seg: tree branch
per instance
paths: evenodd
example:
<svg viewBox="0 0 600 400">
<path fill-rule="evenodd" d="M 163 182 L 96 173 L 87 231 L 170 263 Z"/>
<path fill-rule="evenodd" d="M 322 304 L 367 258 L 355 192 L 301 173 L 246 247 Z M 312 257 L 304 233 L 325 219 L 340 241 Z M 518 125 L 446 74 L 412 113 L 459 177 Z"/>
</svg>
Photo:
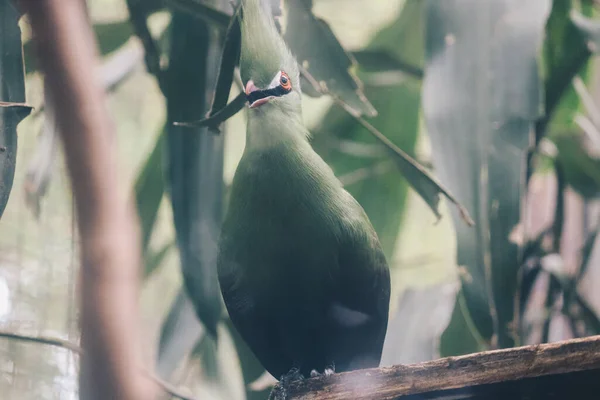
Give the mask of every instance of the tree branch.
<svg viewBox="0 0 600 400">
<path fill-rule="evenodd" d="M 8 331 L 0 331 L 0 337 L 3 338 L 34 343 L 42 344 L 47 345 L 63 348 L 78 354 L 82 354 L 82 349 L 77 345 L 69 341 L 58 338 L 42 336 L 34 336 L 26 335 Z"/>
<path fill-rule="evenodd" d="M 69 350 L 79 355 L 83 355 L 83 350 L 78 345 L 66 340 L 58 338 L 42 336 L 35 336 L 20 334 L 13 332 L 0 330 L 0 337 L 8 339 L 59 347 Z M 153 381 L 167 394 L 181 400 L 196 400 L 195 398 L 181 394 L 178 389 L 149 372 L 144 370 L 143 372 L 147 377 Z"/>
<path fill-rule="evenodd" d="M 20 4 L 29 15 L 37 53 L 48 84 L 49 93 L 55 104 L 56 120 L 64 147 L 66 159 L 75 199 L 81 243 L 81 314 L 82 344 L 86 357 L 82 359 L 80 393 L 82 399 L 146 400 L 155 398 L 157 391 L 138 370 L 142 362 L 138 325 L 138 301 L 140 258 L 139 232 L 132 205 L 120 188 L 114 127 L 106 109 L 105 94 L 95 72 L 98 64 L 98 51 L 83 0 L 21 0 Z"/>
<path fill-rule="evenodd" d="M 343 399 L 366 400 L 389 400 L 404 396 L 408 399 L 447 399 L 451 398 L 520 399 L 546 399 L 550 390 L 556 398 L 590 398 L 589 393 L 600 386 L 597 377 L 600 370 L 600 335 L 586 338 L 554 343 L 491 351 L 456 357 L 452 357 L 406 366 L 400 365 L 391 367 L 355 371 L 291 383 L 287 390 L 289 400 L 339 400 Z M 566 397 L 555 394 L 559 392 L 571 394 Z M 587 397 L 577 397 L 578 393 L 588 393 Z"/>
</svg>

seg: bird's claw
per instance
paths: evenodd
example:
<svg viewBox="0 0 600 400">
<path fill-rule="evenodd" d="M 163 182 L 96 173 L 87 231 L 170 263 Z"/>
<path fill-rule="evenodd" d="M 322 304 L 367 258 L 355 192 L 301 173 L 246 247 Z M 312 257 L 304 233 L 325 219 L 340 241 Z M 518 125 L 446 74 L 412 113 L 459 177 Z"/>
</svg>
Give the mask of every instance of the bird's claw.
<svg viewBox="0 0 600 400">
<path fill-rule="evenodd" d="M 299 368 L 292 368 L 289 372 L 282 376 L 278 384 L 274 387 L 269 396 L 269 400 L 286 400 L 288 397 L 288 387 L 290 383 L 296 381 L 305 379 L 304 377 L 300 372 Z"/>
<path fill-rule="evenodd" d="M 325 368 L 324 373 L 325 376 L 327 377 L 333 375 L 335 373 L 335 369 L 334 366 L 329 367 Z"/>
<path fill-rule="evenodd" d="M 331 364 L 324 369 L 323 373 L 318 372 L 317 370 L 313 369 L 310 374 L 311 378 L 322 376 L 328 377 L 334 374 L 335 372 L 335 368 L 334 364 Z"/>
</svg>

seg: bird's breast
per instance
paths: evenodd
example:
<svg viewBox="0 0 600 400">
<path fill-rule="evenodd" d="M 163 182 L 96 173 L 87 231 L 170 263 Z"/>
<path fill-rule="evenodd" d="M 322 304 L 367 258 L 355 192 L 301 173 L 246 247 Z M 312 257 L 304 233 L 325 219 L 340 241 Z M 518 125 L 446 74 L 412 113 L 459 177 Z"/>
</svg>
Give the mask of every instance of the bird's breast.
<svg viewBox="0 0 600 400">
<path fill-rule="evenodd" d="M 306 290 L 313 290 L 333 284 L 337 266 L 337 239 L 339 228 L 339 206 L 334 198 L 336 189 L 322 176 L 323 172 L 309 161 L 298 160 L 297 154 L 285 154 L 288 149 L 273 150 L 252 154 L 245 154 L 238 167 L 232 187 L 230 204 L 222 231 L 221 248 L 220 274 L 236 275 L 229 280 L 239 285 L 255 287 L 257 291 L 263 290 L 272 296 L 281 291 L 281 296 L 305 295 Z"/>
</svg>

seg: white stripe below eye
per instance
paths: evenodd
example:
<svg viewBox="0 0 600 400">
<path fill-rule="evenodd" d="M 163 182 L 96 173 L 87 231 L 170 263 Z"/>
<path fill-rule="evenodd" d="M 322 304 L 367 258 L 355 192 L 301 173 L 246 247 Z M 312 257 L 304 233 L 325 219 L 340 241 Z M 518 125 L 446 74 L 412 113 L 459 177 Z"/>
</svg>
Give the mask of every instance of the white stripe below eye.
<svg viewBox="0 0 600 400">
<path fill-rule="evenodd" d="M 268 89 L 272 89 L 277 87 L 280 86 L 280 81 L 282 73 L 282 71 L 279 71 L 275 76 L 271 82 L 268 87 Z"/>
</svg>

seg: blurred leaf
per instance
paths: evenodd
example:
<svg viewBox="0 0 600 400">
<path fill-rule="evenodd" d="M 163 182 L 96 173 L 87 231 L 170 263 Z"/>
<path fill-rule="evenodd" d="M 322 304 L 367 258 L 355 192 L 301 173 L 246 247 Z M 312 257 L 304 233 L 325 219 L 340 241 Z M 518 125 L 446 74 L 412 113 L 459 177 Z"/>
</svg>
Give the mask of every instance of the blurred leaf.
<svg viewBox="0 0 600 400">
<path fill-rule="evenodd" d="M 587 46 L 589 50 L 595 53 L 600 52 L 600 21 L 587 17 L 580 12 L 576 10 L 570 10 L 570 18 L 572 22 L 575 26 L 583 35 L 587 42 Z"/>
<path fill-rule="evenodd" d="M 234 327 L 228 318 L 225 323 L 234 342 L 241 367 L 244 380 L 246 387 L 246 396 L 247 400 L 263 400 L 267 398 L 271 388 L 266 388 L 261 391 L 253 390 L 250 385 L 260 378 L 266 372 L 265 369 Z"/>
<path fill-rule="evenodd" d="M 400 364 L 412 364 L 432 360 L 440 357 L 439 352 L 439 341 L 449 322 L 453 311 L 453 307 L 459 286 L 456 282 L 433 285 L 429 287 L 416 289 L 412 288 L 407 289 L 399 299 L 399 305 L 395 314 L 390 320 L 383 349 L 383 354 L 380 366 L 382 367 Z"/>
<path fill-rule="evenodd" d="M 427 0 L 427 59 L 423 92 L 423 105 L 437 173 L 441 178 L 474 215 L 475 228 L 469 228 L 462 223 L 456 210 L 452 209 L 457 238 L 457 265 L 464 269 L 461 278 L 467 309 L 481 335 L 494 346 L 509 347 L 515 345 L 512 328 L 519 256 L 517 245 L 510 241 L 509 235 L 519 222 L 527 150 L 531 144 L 530 136 L 541 109 L 541 85 L 537 60 L 542 42 L 543 30 L 550 8 L 550 0 L 540 0 L 483 2 L 476 0 Z"/>
<path fill-rule="evenodd" d="M 227 328 L 221 323 L 219 327 L 219 347 L 213 337 L 205 336 L 201 339 L 196 347 L 188 364 L 190 367 L 187 375 L 190 377 L 187 382 L 196 396 L 200 399 L 229 400 L 245 400 L 244 382 L 234 343 Z"/>
<path fill-rule="evenodd" d="M 600 227 L 596 227 L 593 231 L 589 233 L 582 249 L 581 260 L 580 266 L 577 271 L 576 281 L 580 282 L 582 278 L 584 278 L 588 269 L 596 243 L 596 240 L 600 231 Z"/>
<path fill-rule="evenodd" d="M 146 160 L 141 170 L 138 174 L 135 185 L 135 194 L 138 213 L 141 226 L 142 248 L 143 252 L 146 252 L 164 193 L 165 189 L 163 170 L 165 135 L 166 128 L 163 128 L 163 132 L 157 138 L 154 148 Z M 150 275 L 147 267 L 145 276 Z"/>
<path fill-rule="evenodd" d="M 456 296 L 456 300 L 453 306 L 453 311 L 450 319 L 450 323 L 441 336 L 439 350 L 441 357 L 469 354 L 487 350 L 488 346 L 480 335 L 467 309 L 466 302 L 462 289 Z"/>
<path fill-rule="evenodd" d="M 133 28 L 128 18 L 127 20 L 117 22 L 99 23 L 93 25 L 100 54 L 106 55 L 118 49 L 126 43 L 133 34 Z M 35 72 L 39 69 L 34 53 L 33 44 L 30 39 L 24 44 L 23 48 L 24 60 L 27 74 Z"/>
<path fill-rule="evenodd" d="M 247 385 L 248 388 L 255 392 L 261 392 L 269 390 L 272 391 L 273 387 L 278 383 L 278 380 L 274 378 L 271 374 L 265 371 L 261 376 L 254 381 Z"/>
<path fill-rule="evenodd" d="M 34 154 L 28 162 L 28 166 L 24 184 L 26 205 L 33 213 L 36 218 L 39 218 L 41 211 L 41 201 L 46 192 L 49 185 L 54 168 L 58 144 L 58 136 L 57 127 L 55 122 L 54 109 L 47 90 L 44 85 L 44 97 L 45 111 L 43 123 Z"/>
<path fill-rule="evenodd" d="M 194 307 L 186 293 L 183 287 L 178 293 L 165 320 L 162 324 L 157 356 L 156 367 L 156 371 L 159 376 L 168 381 L 185 359 L 191 355 L 192 351 L 200 340 L 204 335 L 204 328 L 197 318 Z"/>
<path fill-rule="evenodd" d="M 326 86 L 328 91 L 339 98 L 360 115 L 375 116 L 377 112 L 363 93 L 361 83 L 351 70 L 355 63 L 353 59 L 345 51 L 326 22 L 316 17 L 312 12 L 312 0 L 298 0 L 285 2 L 288 18 L 284 38 L 288 45 L 300 64 L 322 85 Z M 305 84 L 303 88 L 309 86 Z"/>
<path fill-rule="evenodd" d="M 563 167 L 566 180 L 570 186 L 583 196 L 587 198 L 597 197 L 600 192 L 600 158 L 595 158 L 590 156 L 588 149 L 581 136 L 569 135 L 559 135 L 552 140 L 557 144 L 558 152 L 558 159 Z"/>
<path fill-rule="evenodd" d="M 235 68 L 239 62 L 241 41 L 241 37 L 240 22 L 239 18 L 240 8 L 238 8 L 227 29 L 225 37 L 215 92 L 210 112 L 208 118 L 213 117 L 218 113 L 225 110 L 233 82 L 233 76 Z M 217 124 L 211 128 L 217 129 Z"/>
<path fill-rule="evenodd" d="M 212 23 L 221 28 L 226 28 L 230 23 L 231 17 L 231 13 L 227 13 L 209 4 L 205 1 L 197 0 L 163 0 L 167 5 L 173 9 L 179 12 L 194 16 L 201 19 L 205 22 Z"/>
<path fill-rule="evenodd" d="M 41 209 L 41 200 L 45 195 L 53 174 L 58 144 L 56 127 L 54 119 L 52 103 L 44 87 L 44 103 L 36 109 L 37 114 L 43 112 L 44 119 L 34 155 L 28 161 L 27 172 L 24 185 L 26 203 L 37 219 L 40 215 Z M 143 50 L 137 41 L 123 46 L 113 54 L 105 58 L 99 71 L 101 80 L 106 91 L 113 91 L 131 75 L 135 68 L 143 58 Z"/>
<path fill-rule="evenodd" d="M 146 278 L 162 265 L 164 260 L 171 250 L 175 247 L 175 243 L 171 242 L 164 245 L 159 250 L 155 251 L 150 250 L 147 248 L 143 256 L 144 260 L 144 278 Z"/>
<path fill-rule="evenodd" d="M 572 79 L 579 73 L 587 75 L 583 67 L 587 64 L 590 54 L 581 33 L 570 18 L 571 6 L 572 1 L 554 1 L 553 6 L 546 25 L 546 40 L 544 41 L 543 54 L 545 77 L 544 85 L 545 89 L 545 115 L 538 123 L 536 127 L 536 145 L 547 133 L 551 138 L 554 134 L 574 130 L 573 119 L 579 108 L 579 101 L 575 92 L 571 86 Z M 591 6 L 584 2 L 582 10 L 586 12 L 591 11 Z M 548 123 L 550 123 L 549 132 L 546 132 Z"/>
<path fill-rule="evenodd" d="M 0 142 L 0 219 L 8 201 L 13 182 L 16 164 L 17 148 L 17 126 L 23 118 L 30 114 L 31 108 L 25 104 L 25 96 L 24 75 L 22 58 L 21 31 L 18 25 L 20 15 L 11 0 L 0 0 L 0 103 Z"/>
<path fill-rule="evenodd" d="M 423 79 L 423 70 L 418 66 L 412 65 L 402 60 L 397 58 L 389 52 L 378 50 L 361 50 L 352 53 L 362 71 L 369 72 L 393 72 L 395 71 L 406 74 L 414 78 Z"/>
<path fill-rule="evenodd" d="M 573 87 L 579 98 L 587 114 L 591 119 L 595 127 L 600 127 L 600 113 L 591 93 L 588 90 L 585 85 L 585 82 L 579 77 L 575 77 L 573 80 Z M 593 138 L 597 141 L 599 138 Z"/>
<path fill-rule="evenodd" d="M 171 200 L 185 287 L 199 318 L 211 335 L 216 335 L 217 324 L 221 317 L 222 305 L 216 270 L 217 244 L 222 217 L 223 175 L 224 135 L 207 135 L 207 128 L 185 128 L 172 125 L 176 121 L 187 121 L 200 119 L 207 113 L 218 71 L 218 56 L 222 49 L 219 38 L 206 24 L 188 15 L 174 12 L 172 22 L 170 62 L 166 77 L 166 88 L 168 123 L 168 172 Z"/>
<path fill-rule="evenodd" d="M 348 190 L 364 208 L 380 238 L 387 258 L 391 259 L 392 254 L 400 228 L 408 187 L 407 182 L 375 138 L 352 117 L 338 107 L 332 107 L 325 116 L 313 139 L 313 147 L 332 168 Z M 420 100 L 420 83 L 414 80 L 408 80 L 399 84 L 386 87 L 374 87 L 366 86 L 365 90 L 379 111 L 378 117 L 372 121 L 375 127 L 388 135 L 388 139 L 413 156 L 417 137 Z M 408 0 L 398 18 L 391 24 L 379 32 L 367 49 L 380 42 L 382 37 L 386 37 L 387 45 L 400 47 L 404 57 L 423 61 L 423 24 L 421 0 Z M 371 157 L 361 157 L 359 153 L 348 151 L 349 146 L 362 149 L 376 148 L 370 151 Z"/>
<path fill-rule="evenodd" d="M 443 195 L 458 208 L 459 213 L 467 225 L 472 225 L 473 221 L 467 211 L 445 187 L 428 171 L 411 156 L 384 134 L 374 125 L 367 121 L 334 94 L 334 102 L 342 108 L 372 136 L 379 143 L 383 145 L 406 180 L 428 205 L 436 216 L 440 219 L 439 206 L 440 195 Z M 301 69 L 302 74 L 313 86 L 317 90 L 327 94 L 327 89 L 321 86 L 307 70 Z M 402 37 L 403 31 L 393 25 L 388 29 L 384 30 L 386 38 L 391 39 L 397 34 L 397 38 Z M 422 6 L 418 3 L 406 2 L 406 15 L 419 12 Z M 386 126 L 386 134 L 394 136 L 404 131 L 399 131 L 395 119 L 392 124 Z M 422 55 L 422 47 L 407 45 L 407 49 Z M 412 82 L 401 81 L 384 86 L 390 88 L 400 84 L 416 84 Z M 419 13 L 410 23 L 421 24 L 423 19 Z M 366 170 L 355 170 L 363 175 L 362 171 L 382 171 L 381 164 L 374 168 Z M 385 44 L 378 36 L 374 42 L 379 46 Z M 396 115 L 398 110 L 406 111 L 403 106 L 395 109 Z M 418 115 L 416 110 L 413 114 L 417 122 Z M 382 85 L 373 85 L 374 90 Z M 418 39 L 411 42 L 423 43 Z M 408 53 L 411 58 L 415 58 L 414 54 Z M 376 119 L 374 123 L 377 125 L 380 119 Z M 335 120 L 344 121 L 336 117 Z M 417 29 L 418 33 L 423 29 Z M 388 103 L 383 107 L 389 107 Z"/>
</svg>

